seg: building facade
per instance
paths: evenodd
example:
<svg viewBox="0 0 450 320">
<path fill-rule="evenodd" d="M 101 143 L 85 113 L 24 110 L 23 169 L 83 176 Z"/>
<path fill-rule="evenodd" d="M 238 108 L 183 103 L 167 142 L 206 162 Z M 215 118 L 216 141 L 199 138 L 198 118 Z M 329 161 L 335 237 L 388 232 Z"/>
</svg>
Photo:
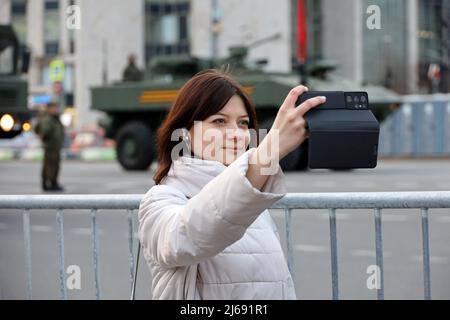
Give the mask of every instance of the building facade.
<svg viewBox="0 0 450 320">
<path fill-rule="evenodd" d="M 366 84 L 383 85 L 401 94 L 426 93 L 433 91 L 450 92 L 449 53 L 450 34 L 448 30 L 450 23 L 450 0 L 398 0 L 394 1 L 384 0 L 305 0 L 307 6 L 309 47 L 308 54 L 311 61 L 323 59 L 334 61 L 336 65 L 336 73 L 356 82 Z M 431 66 L 440 66 L 440 80 L 437 88 L 430 88 L 429 70 Z M 373 23 L 378 20 L 379 24 L 376 28 Z M 293 8 L 297 1 L 293 0 L 292 4 Z M 291 21 L 295 23 L 295 17 Z"/>
<path fill-rule="evenodd" d="M 99 115 L 90 110 L 90 87 L 120 81 L 129 55 L 134 54 L 141 69 L 155 56 L 188 54 L 199 57 L 226 57 L 231 46 L 242 45 L 249 46 L 249 60 L 266 59 L 265 71 L 289 72 L 295 64 L 296 45 L 297 0 L 57 0 L 0 0 L 0 23 L 11 23 L 19 36 L 20 41 L 31 49 L 32 55 L 31 69 L 28 76 L 32 101 L 42 101 L 42 96 L 51 96 L 54 90 L 49 74 L 49 63 L 57 58 L 65 63 L 63 84 L 65 105 L 73 107 L 74 124 L 79 128 L 96 122 Z M 308 65 L 325 60 L 334 62 L 336 66 L 334 72 L 358 83 L 384 85 L 400 93 L 429 92 L 429 81 L 428 77 L 430 65 L 439 65 L 441 72 L 440 91 L 449 92 L 448 57 L 449 34 L 448 29 L 450 0 L 305 0 L 308 38 Z M 380 28 L 371 29 L 367 26 L 374 13 L 367 9 L 375 4 L 379 9 Z M 79 28 L 68 27 L 73 18 L 79 19 Z M 79 12 L 72 11 L 70 6 L 77 6 Z"/>
</svg>

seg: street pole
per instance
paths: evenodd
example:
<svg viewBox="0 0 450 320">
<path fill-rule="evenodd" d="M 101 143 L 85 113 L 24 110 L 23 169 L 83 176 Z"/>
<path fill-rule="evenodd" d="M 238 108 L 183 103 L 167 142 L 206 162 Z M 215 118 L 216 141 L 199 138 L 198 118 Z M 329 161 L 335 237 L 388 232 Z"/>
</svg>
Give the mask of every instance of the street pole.
<svg viewBox="0 0 450 320">
<path fill-rule="evenodd" d="M 307 29 L 305 5 L 304 0 L 297 0 L 297 66 L 299 74 L 300 82 L 301 84 L 306 85 L 308 84 L 307 75 Z"/>
<path fill-rule="evenodd" d="M 212 57 L 214 60 L 218 58 L 218 42 L 220 18 L 218 0 L 212 0 L 211 4 L 211 8 L 212 18 L 211 22 L 212 44 Z"/>
</svg>

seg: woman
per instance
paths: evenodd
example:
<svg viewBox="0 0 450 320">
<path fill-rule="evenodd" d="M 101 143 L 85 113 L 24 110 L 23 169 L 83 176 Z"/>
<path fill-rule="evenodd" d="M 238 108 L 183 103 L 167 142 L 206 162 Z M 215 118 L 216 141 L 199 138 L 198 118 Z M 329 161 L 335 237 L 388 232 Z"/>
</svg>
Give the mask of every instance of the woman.
<svg viewBox="0 0 450 320">
<path fill-rule="evenodd" d="M 255 108 L 242 88 L 226 73 L 214 70 L 207 70 L 197 74 L 182 87 L 167 117 L 158 131 L 157 141 L 159 160 L 159 166 L 154 177 L 155 184 L 142 199 L 139 210 L 139 238 L 152 275 L 152 291 L 154 299 L 296 299 L 293 282 L 287 266 L 276 227 L 267 209 L 286 194 L 283 174 L 278 161 L 299 146 L 307 137 L 306 121 L 302 117 L 308 110 L 324 102 L 324 97 L 311 98 L 296 108 L 295 101 L 307 88 L 303 86 L 293 88 L 281 106 L 271 129 L 257 147 L 250 148 L 251 132 L 258 129 Z M 173 151 L 181 146 L 173 134 L 181 128 L 188 130 L 182 137 L 182 145 L 187 147 L 189 153 L 180 155 Z"/>
</svg>

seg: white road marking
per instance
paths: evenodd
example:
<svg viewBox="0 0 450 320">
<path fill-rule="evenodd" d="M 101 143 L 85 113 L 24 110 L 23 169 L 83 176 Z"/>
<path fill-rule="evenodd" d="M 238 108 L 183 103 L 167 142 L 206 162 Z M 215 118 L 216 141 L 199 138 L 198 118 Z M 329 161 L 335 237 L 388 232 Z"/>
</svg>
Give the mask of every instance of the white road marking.
<svg viewBox="0 0 450 320">
<path fill-rule="evenodd" d="M 350 254 L 355 256 L 366 257 L 371 257 L 375 258 L 376 257 L 376 253 L 375 249 L 371 250 L 361 249 L 355 249 L 350 251 Z M 383 251 L 383 258 L 391 256 L 389 255 L 391 254 L 387 251 Z"/>
<path fill-rule="evenodd" d="M 80 227 L 76 228 L 72 228 L 71 230 L 71 233 L 78 235 L 86 235 L 91 236 L 92 234 L 92 228 L 87 228 Z M 97 229 L 97 233 L 98 235 L 102 235 L 103 233 L 104 232 L 100 229 Z"/>
<path fill-rule="evenodd" d="M 311 245 L 305 244 L 298 244 L 294 245 L 294 250 L 306 252 L 313 252 L 320 253 L 327 252 L 328 250 L 328 248 L 324 246 Z"/>
<path fill-rule="evenodd" d="M 376 257 L 376 255 L 375 250 L 368 250 L 360 249 L 350 250 L 351 255 L 365 257 Z"/>
<path fill-rule="evenodd" d="M 38 232 L 42 232 L 46 233 L 53 232 L 53 227 L 46 225 L 32 225 L 31 227 L 31 231 Z"/>
<path fill-rule="evenodd" d="M 449 260 L 449 258 L 445 257 L 434 256 L 430 256 L 430 263 L 437 263 L 435 264 L 442 263 L 447 263 Z M 421 255 L 416 255 L 412 257 L 412 260 L 416 261 L 423 262 L 423 256 Z"/>
<path fill-rule="evenodd" d="M 339 212 L 337 209 L 336 212 L 336 219 L 339 220 L 348 220 L 352 217 L 351 214 L 347 213 Z M 317 215 L 321 218 L 319 219 L 328 220 L 329 220 L 329 213 L 322 212 L 320 213 L 315 214 Z"/>
<path fill-rule="evenodd" d="M 406 214 L 382 214 L 382 222 L 403 222 L 408 220 L 408 215 Z"/>
</svg>

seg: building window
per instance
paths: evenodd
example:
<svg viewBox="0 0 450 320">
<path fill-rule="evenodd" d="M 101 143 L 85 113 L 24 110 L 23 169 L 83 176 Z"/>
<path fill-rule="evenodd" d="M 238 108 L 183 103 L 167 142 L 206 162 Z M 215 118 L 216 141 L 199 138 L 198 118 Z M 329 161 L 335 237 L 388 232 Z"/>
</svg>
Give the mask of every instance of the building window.
<svg viewBox="0 0 450 320">
<path fill-rule="evenodd" d="M 12 26 L 16 33 L 21 44 L 26 44 L 26 0 L 11 0 L 11 22 Z"/>
<path fill-rule="evenodd" d="M 59 31 L 60 27 L 59 6 L 59 2 L 54 0 L 45 0 L 44 23 L 44 34 L 45 54 L 48 56 L 54 56 L 58 54 L 59 50 Z"/>
<path fill-rule="evenodd" d="M 146 62 L 148 63 L 153 57 L 163 55 L 171 55 L 188 54 L 190 51 L 189 36 L 189 19 L 190 5 L 189 1 L 171 0 L 162 1 L 152 0 L 146 0 L 145 5 L 145 50 Z"/>
</svg>

